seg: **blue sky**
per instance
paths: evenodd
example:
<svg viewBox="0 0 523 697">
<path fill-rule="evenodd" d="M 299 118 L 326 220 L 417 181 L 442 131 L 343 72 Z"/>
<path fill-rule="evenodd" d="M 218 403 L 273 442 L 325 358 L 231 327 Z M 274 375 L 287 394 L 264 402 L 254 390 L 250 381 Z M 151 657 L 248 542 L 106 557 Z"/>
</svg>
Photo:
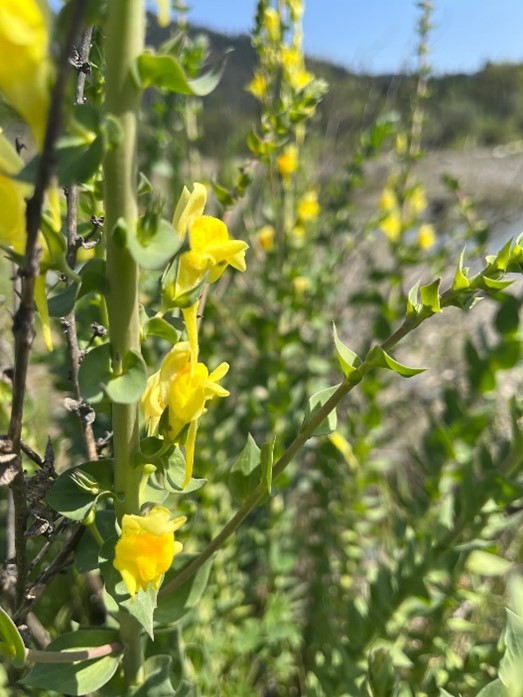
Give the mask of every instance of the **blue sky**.
<svg viewBox="0 0 523 697">
<path fill-rule="evenodd" d="M 415 27 L 418 13 L 415 0 L 305 0 L 304 32 L 306 52 L 315 56 L 329 59 L 348 68 L 376 73 L 398 71 L 411 66 L 416 45 Z M 523 0 L 434 0 L 433 29 L 431 39 L 431 65 L 436 72 L 469 72 L 478 70 L 487 61 L 510 61 L 523 62 Z M 192 8 L 188 18 L 192 21 L 229 34 L 247 32 L 253 23 L 256 0 L 185 0 Z"/>
</svg>

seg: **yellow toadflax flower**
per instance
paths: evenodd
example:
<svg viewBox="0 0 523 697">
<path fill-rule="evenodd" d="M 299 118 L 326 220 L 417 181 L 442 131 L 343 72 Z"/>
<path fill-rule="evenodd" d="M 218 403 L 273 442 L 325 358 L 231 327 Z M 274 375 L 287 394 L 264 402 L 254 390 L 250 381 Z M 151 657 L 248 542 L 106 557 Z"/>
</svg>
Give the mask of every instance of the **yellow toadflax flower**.
<svg viewBox="0 0 523 697">
<path fill-rule="evenodd" d="M 305 69 L 303 54 L 297 48 L 289 46 L 283 46 L 281 49 L 281 62 L 286 79 L 294 90 L 300 91 L 306 87 L 315 77 Z"/>
<path fill-rule="evenodd" d="M 420 226 L 418 233 L 417 239 L 419 247 L 423 250 L 431 248 L 435 244 L 436 238 L 436 234 L 434 228 L 431 224 L 425 223 Z"/>
<path fill-rule="evenodd" d="M 263 20 L 267 33 L 271 41 L 275 42 L 279 41 L 281 34 L 281 27 L 280 16 L 277 10 L 271 7 L 270 7 L 265 10 Z"/>
<path fill-rule="evenodd" d="M 157 3 L 158 8 L 157 13 L 158 22 L 159 26 L 164 27 L 169 26 L 171 20 L 170 13 L 171 5 L 170 0 L 157 0 L 156 5 Z"/>
<path fill-rule="evenodd" d="M 195 288 L 208 272 L 207 282 L 212 283 L 218 279 L 229 264 L 241 272 L 245 271 L 245 252 L 249 245 L 240 240 L 230 239 L 226 225 L 215 217 L 203 215 L 206 202 L 206 188 L 201 184 L 195 182 L 192 193 L 185 187 L 174 214 L 173 225 L 182 239 L 188 234 L 190 251 L 181 255 L 174 293 L 175 297 L 182 296 Z"/>
<path fill-rule="evenodd" d="M 0 0 L 0 91 L 31 128 L 40 150 L 43 144 L 49 103 L 49 91 L 48 86 L 50 71 L 50 64 L 48 56 L 48 45 L 49 39 L 47 9 L 44 0 Z"/>
<path fill-rule="evenodd" d="M 423 186 L 419 184 L 412 189 L 407 198 L 409 204 L 409 208 L 411 215 L 415 217 L 425 210 L 427 206 L 427 201 L 425 193 Z"/>
<path fill-rule="evenodd" d="M 256 72 L 252 80 L 248 84 L 245 89 L 253 95 L 257 99 L 260 101 L 263 100 L 267 93 L 267 89 L 268 85 L 266 77 L 262 73 Z"/>
<path fill-rule="evenodd" d="M 121 535 L 116 544 L 115 551 L 114 567 L 119 571 L 130 594 L 133 598 L 138 589 L 146 590 L 150 583 L 154 589 L 158 588 L 166 571 L 171 567 L 175 555 L 182 551 L 183 545 L 175 539 L 173 533 L 181 527 L 186 521 L 185 517 L 181 516 L 171 520 L 169 510 L 162 506 L 156 505 L 143 515 L 135 515 L 127 514 L 123 516 Z"/>
<path fill-rule="evenodd" d="M 148 379 L 147 386 L 141 401 L 142 408 L 149 434 L 154 433 L 165 407 L 169 407 L 168 439 L 174 443 L 179 441 L 180 437 L 185 440 L 186 470 L 185 486 L 191 478 L 194 462 L 194 451 L 198 421 L 205 411 L 207 402 L 216 397 L 226 397 L 230 393 L 218 383 L 228 373 L 229 365 L 223 362 L 210 374 L 204 363 L 193 363 L 190 342 L 178 342 L 164 358 L 160 370 Z M 186 435 L 181 433 L 189 426 Z"/>
<path fill-rule="evenodd" d="M 380 197 L 379 203 L 379 207 L 382 212 L 386 212 L 388 213 L 398 207 L 397 197 L 394 191 L 390 187 L 385 187 Z"/>
<path fill-rule="evenodd" d="M 182 239 L 188 236 L 190 250 L 182 254 L 179 259 L 176 277 L 167 287 L 165 294 L 172 303 L 182 307 L 192 353 L 192 363 L 196 363 L 198 356 L 198 343 L 196 313 L 197 309 L 196 304 L 190 305 L 191 294 L 205 281 L 211 284 L 218 280 L 228 265 L 242 272 L 246 270 L 245 253 L 248 246 L 244 241 L 230 239 L 226 225 L 215 217 L 203 215 L 207 196 L 205 187 L 199 183 L 194 183 L 192 193 L 185 186 L 176 208 L 173 219 L 173 225 Z"/>
<path fill-rule="evenodd" d="M 277 168 L 280 175 L 283 178 L 289 177 L 297 170 L 298 164 L 298 150 L 295 144 L 291 144 L 286 146 L 281 154 L 277 157 Z"/>
<path fill-rule="evenodd" d="M 271 225 L 264 225 L 259 231 L 257 237 L 261 248 L 265 251 L 272 251 L 274 248 L 275 228 Z"/>
<path fill-rule="evenodd" d="M 303 195 L 303 196 L 299 201 L 297 207 L 297 213 L 299 221 L 304 223 L 315 220 L 318 216 L 320 208 L 316 191 L 309 191 Z"/>
</svg>

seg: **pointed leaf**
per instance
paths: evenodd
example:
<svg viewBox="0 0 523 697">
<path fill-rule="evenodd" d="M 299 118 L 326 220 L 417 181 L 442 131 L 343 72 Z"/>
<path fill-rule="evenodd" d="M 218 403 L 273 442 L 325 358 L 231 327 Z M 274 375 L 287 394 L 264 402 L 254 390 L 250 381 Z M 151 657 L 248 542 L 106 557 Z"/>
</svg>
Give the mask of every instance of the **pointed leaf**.
<svg viewBox="0 0 523 697">
<path fill-rule="evenodd" d="M 357 370 L 357 369 L 361 364 L 361 359 L 339 339 L 336 328 L 336 326 L 333 322 L 333 335 L 337 358 L 343 373 L 347 377 Z"/>
<path fill-rule="evenodd" d="M 459 291 L 464 290 L 470 287 L 470 282 L 467 276 L 468 272 L 467 268 L 463 268 L 464 253 L 464 249 L 461 253 L 457 268 L 455 274 L 452 286 L 452 291 Z"/>
<path fill-rule="evenodd" d="M 406 313 L 407 317 L 414 317 L 418 315 L 422 307 L 419 301 L 419 291 L 420 281 L 417 281 L 415 285 L 411 288 L 408 294 L 407 303 L 407 309 Z"/>
<path fill-rule="evenodd" d="M 509 261 L 511 255 L 512 239 L 509 239 L 505 244 L 499 251 L 496 255 L 486 257 L 486 260 L 489 265 L 489 270 L 495 270 L 503 272 L 505 271 Z"/>
<path fill-rule="evenodd" d="M 161 624 L 169 625 L 180 620 L 199 603 L 206 589 L 212 564 L 212 558 L 207 561 L 180 587 L 172 593 L 168 593 L 168 584 L 175 579 L 177 575 L 193 561 L 198 556 L 183 553 L 175 556 L 172 567 L 166 573 L 154 619 Z"/>
<path fill-rule="evenodd" d="M 433 313 L 437 313 L 441 312 L 439 290 L 441 279 L 439 278 L 428 284 L 419 288 L 422 306 L 428 309 Z"/>
<path fill-rule="evenodd" d="M 339 387 L 339 385 L 319 391 L 309 398 L 304 421 L 304 424 L 308 423 L 321 408 L 329 399 Z M 312 435 L 317 436 L 328 435 L 337 429 L 337 418 L 336 411 L 334 408 L 319 425 L 313 433 Z"/>
<path fill-rule="evenodd" d="M 492 278 L 488 276 L 484 273 L 480 273 L 475 276 L 471 283 L 472 287 L 482 289 L 489 291 L 495 291 L 502 290 L 512 285 L 513 281 L 509 280 L 505 280 Z"/>
<path fill-rule="evenodd" d="M 226 56 L 210 71 L 198 78 L 194 79 L 188 78 L 183 68 L 176 58 L 170 55 L 161 55 L 149 53 L 143 53 L 136 61 L 135 75 L 138 85 L 143 89 L 152 86 L 180 94 L 199 96 L 205 96 L 214 90 L 222 76 L 225 65 Z"/>
<path fill-rule="evenodd" d="M 473 573 L 487 577 L 491 577 L 503 575 L 509 571 L 513 566 L 512 562 L 508 561 L 497 555 L 483 550 L 478 549 L 471 552 L 467 559 L 466 566 L 467 570 Z"/>
<path fill-rule="evenodd" d="M 235 501 L 241 504 L 257 487 L 261 479 L 261 469 L 260 460 L 261 452 L 251 435 L 249 433 L 245 446 L 237 459 L 233 464 L 230 471 L 228 481 L 230 491 Z"/>
<path fill-rule="evenodd" d="M 207 481 L 205 478 L 191 478 L 184 488 L 186 472 L 186 461 L 180 448 L 176 447 L 168 459 L 167 467 L 164 471 L 164 487 L 169 493 L 178 494 L 186 494 L 197 490 L 204 486 Z"/>
<path fill-rule="evenodd" d="M 368 353 L 366 360 L 370 367 L 380 367 L 392 370 L 401 376 L 406 378 L 414 376 L 423 372 L 427 369 L 423 368 L 412 368 L 399 363 L 388 354 L 379 346 L 375 346 Z"/>
</svg>

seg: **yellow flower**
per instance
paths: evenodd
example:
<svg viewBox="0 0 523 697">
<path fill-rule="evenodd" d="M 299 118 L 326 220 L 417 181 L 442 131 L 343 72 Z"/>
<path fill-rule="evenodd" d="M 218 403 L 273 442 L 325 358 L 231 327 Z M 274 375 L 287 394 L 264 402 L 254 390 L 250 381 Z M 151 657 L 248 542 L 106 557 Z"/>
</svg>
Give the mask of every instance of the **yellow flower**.
<svg viewBox="0 0 523 697">
<path fill-rule="evenodd" d="M 171 20 L 170 13 L 170 0 L 157 0 L 158 12 L 158 25 L 164 27 L 169 26 Z"/>
<path fill-rule="evenodd" d="M 183 241 L 192 222 L 197 218 L 202 215 L 206 204 L 207 196 L 207 191 L 205 186 L 201 183 L 195 182 L 193 185 L 193 191 L 191 192 L 184 186 L 173 216 L 173 226 L 177 231 L 179 236 Z"/>
<path fill-rule="evenodd" d="M 135 515 L 127 514 L 123 516 L 121 535 L 116 544 L 115 551 L 114 567 L 119 571 L 131 596 L 135 596 L 138 589 L 146 590 L 150 583 L 154 589 L 158 588 L 166 571 L 171 567 L 175 555 L 183 550 L 183 545 L 174 539 L 174 533 L 185 523 L 186 519 L 183 515 L 170 521 L 170 512 L 167 508 L 157 505 L 144 515 Z"/>
<path fill-rule="evenodd" d="M 245 89 L 251 93 L 255 98 L 261 101 L 265 96 L 267 92 L 267 81 L 264 75 L 260 73 L 256 73 L 253 78 L 248 84 Z"/>
<path fill-rule="evenodd" d="M 293 284 L 294 290 L 297 295 L 302 295 L 306 291 L 307 291 L 309 287 L 309 283 L 308 279 L 302 276 L 298 276 L 293 279 Z"/>
<path fill-rule="evenodd" d="M 23 166 L 23 162 L 0 129 L 0 209 L 2 213 L 0 217 L 0 244 L 11 247 L 19 254 L 25 254 L 26 234 L 26 204 L 25 199 L 31 195 L 32 186 L 19 182 L 9 176 L 17 174 Z M 41 272 L 35 281 L 35 302 L 42 324 L 42 331 L 45 344 L 50 351 L 53 347 L 46 293 L 46 264 L 49 259 L 49 251 L 44 236 L 40 233 L 39 240 L 42 251 L 40 260 Z M 56 187 L 50 187 L 49 205 L 52 221 L 60 226 L 57 221 L 56 204 Z"/>
<path fill-rule="evenodd" d="M 419 183 L 410 193 L 407 199 L 409 203 L 410 212 L 412 216 L 416 216 L 420 214 L 427 206 L 427 202 L 425 192 L 423 186 Z"/>
<path fill-rule="evenodd" d="M 48 56 L 48 19 L 43 0 L 0 0 L 0 90 L 8 101 L 30 126 L 39 148 L 43 145 L 49 101 L 49 92 L 48 85 L 50 70 L 50 64 Z"/>
<path fill-rule="evenodd" d="M 245 252 L 249 245 L 240 240 L 230 239 L 226 225 L 215 217 L 203 215 L 206 202 L 206 188 L 201 184 L 195 182 L 192 194 L 185 186 L 176 208 L 173 220 L 173 225 L 182 239 L 188 234 L 190 251 L 184 253 L 180 256 L 177 276 L 173 288 L 168 289 L 172 300 L 182 299 L 193 291 L 204 279 L 209 283 L 214 283 L 222 274 L 226 267 L 230 265 L 240 271 L 245 271 Z"/>
<path fill-rule="evenodd" d="M 296 23 L 301 17 L 303 13 L 303 0 L 287 0 L 287 5 L 289 8 L 291 15 L 291 20 Z"/>
<path fill-rule="evenodd" d="M 299 242 L 303 242 L 305 238 L 306 232 L 305 228 L 303 225 L 297 224 L 292 227 L 291 231 L 291 235 Z"/>
<path fill-rule="evenodd" d="M 147 381 L 146 388 L 141 398 L 141 404 L 146 426 L 149 434 L 153 434 L 157 427 L 162 414 L 166 406 L 162 399 L 160 389 L 160 371 L 158 371 L 150 376 Z"/>
<path fill-rule="evenodd" d="M 0 128 L 0 209 L 2 213 L 0 217 L 0 244 L 12 246 L 17 253 L 23 253 L 25 248 L 26 227 L 25 209 L 26 211 L 25 196 L 29 195 L 31 188 L 13 179 L 8 175 L 15 175 L 23 168 L 23 162 L 13 147 L 5 137 Z"/>
<path fill-rule="evenodd" d="M 275 42 L 279 41 L 281 32 L 280 19 L 279 13 L 273 8 L 270 7 L 265 10 L 264 17 L 264 24 L 268 35 L 271 41 Z"/>
<path fill-rule="evenodd" d="M 405 133 L 398 133 L 396 137 L 395 144 L 395 150 L 397 154 L 401 156 L 406 154 L 408 147 L 408 141 L 407 137 Z"/>
<path fill-rule="evenodd" d="M 179 342 L 165 357 L 160 370 L 160 395 L 164 404 L 169 406 L 169 436 L 174 442 L 187 424 L 200 418 L 204 412 L 207 402 L 216 396 L 227 397 L 230 393 L 218 384 L 228 371 L 229 367 L 228 363 L 221 363 L 211 374 L 203 363 L 191 364 L 190 359 L 190 348 L 188 342 Z"/>
<path fill-rule="evenodd" d="M 314 77 L 314 75 L 306 70 L 302 69 L 293 72 L 289 77 L 289 81 L 293 89 L 298 92 L 304 89 L 308 85 L 310 84 Z"/>
<path fill-rule="evenodd" d="M 281 49 L 281 62 L 286 78 L 295 90 L 299 91 L 308 85 L 312 81 L 314 76 L 305 69 L 303 55 L 296 47 L 284 46 Z"/>
<path fill-rule="evenodd" d="M 270 251 L 274 249 L 274 244 L 275 230 L 272 225 L 264 225 L 259 231 L 257 236 L 261 247 L 264 251 Z"/>
<path fill-rule="evenodd" d="M 318 203 L 316 191 L 309 191 L 298 201 L 297 210 L 298 219 L 304 223 L 315 220 L 318 216 L 320 208 Z"/>
<path fill-rule="evenodd" d="M 398 241 L 399 237 L 400 238 L 402 226 L 399 211 L 393 211 L 383 219 L 379 223 L 380 228 L 389 240 L 393 242 Z"/>
<path fill-rule="evenodd" d="M 425 223 L 419 227 L 417 240 L 419 245 L 421 249 L 428 249 L 434 245 L 436 240 L 436 234 L 434 228 L 431 224 Z"/>
<path fill-rule="evenodd" d="M 280 176 L 284 178 L 289 176 L 296 172 L 298 165 L 298 150 L 295 144 L 291 144 L 286 146 L 281 154 L 277 157 L 277 168 Z"/>
<path fill-rule="evenodd" d="M 391 188 L 387 187 L 383 190 L 379 202 L 379 206 L 380 210 L 387 213 L 397 208 L 397 198 L 394 192 Z"/>
<path fill-rule="evenodd" d="M 184 439 L 186 454 L 186 475 L 184 486 L 188 483 L 193 471 L 196 432 L 199 419 L 206 410 L 206 403 L 216 397 L 226 397 L 230 393 L 218 383 L 226 374 L 229 368 L 228 363 L 222 363 L 210 374 L 205 364 L 191 361 L 193 353 L 189 342 L 178 342 L 163 360 L 160 371 L 150 376 L 144 393 L 141 400 L 141 404 L 149 434 L 154 433 L 165 408 L 169 406 L 169 439 L 174 443 Z M 190 427 L 185 434 L 186 425 Z"/>
</svg>

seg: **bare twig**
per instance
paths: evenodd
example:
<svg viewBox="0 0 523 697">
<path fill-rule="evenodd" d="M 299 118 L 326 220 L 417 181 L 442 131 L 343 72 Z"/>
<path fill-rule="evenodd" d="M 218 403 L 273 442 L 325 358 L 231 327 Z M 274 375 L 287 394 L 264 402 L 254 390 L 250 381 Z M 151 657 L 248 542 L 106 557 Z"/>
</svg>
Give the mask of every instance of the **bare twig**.
<svg viewBox="0 0 523 697">
<path fill-rule="evenodd" d="M 21 440 L 25 395 L 30 352 L 34 337 L 34 303 L 35 281 L 39 273 L 39 256 L 38 235 L 45 192 L 49 185 L 55 165 L 55 144 L 62 126 L 62 105 L 67 77 L 70 51 L 82 21 L 86 0 L 75 0 L 72 7 L 71 20 L 67 37 L 58 60 L 56 80 L 52 93 L 43 148 L 36 179 L 34 193 L 27 205 L 26 218 L 27 239 L 22 274 L 22 287 L 19 306 L 14 318 L 13 329 L 15 340 L 15 356 L 12 409 L 8 433 L 12 453 L 16 456 L 0 473 L 0 483 L 10 484 L 14 501 L 16 560 L 17 571 L 16 602 L 20 606 L 24 598 L 28 567 L 25 532 L 28 513 L 25 483 L 21 457 Z"/>
<path fill-rule="evenodd" d="M 78 525 L 73 534 L 67 540 L 57 555 L 50 564 L 31 585 L 28 591 L 24 596 L 22 603 L 18 607 L 12 619 L 17 623 L 22 622 L 26 615 L 38 600 L 52 578 L 70 564 L 70 556 L 75 549 L 85 531 L 84 525 Z"/>
<path fill-rule="evenodd" d="M 68 347 L 71 365 L 70 376 L 74 398 L 77 404 L 82 404 L 82 399 L 79 382 L 79 370 L 82 357 L 82 352 L 79 347 L 75 311 L 74 306 L 70 313 L 64 318 L 63 325 L 66 329 L 65 334 Z M 74 184 L 67 189 L 67 261 L 70 267 L 75 269 L 78 246 L 77 218 L 78 210 L 78 187 Z M 93 30 L 93 27 L 87 27 L 83 34 L 81 44 L 75 62 L 78 72 L 76 92 L 76 105 L 84 103 L 84 92 L 85 82 L 88 72 L 82 67 L 90 64 L 88 62 Z M 79 419 L 85 449 L 88 460 L 97 460 L 96 443 L 91 420 L 83 417 L 83 412 L 80 408 L 75 411 Z"/>
</svg>

